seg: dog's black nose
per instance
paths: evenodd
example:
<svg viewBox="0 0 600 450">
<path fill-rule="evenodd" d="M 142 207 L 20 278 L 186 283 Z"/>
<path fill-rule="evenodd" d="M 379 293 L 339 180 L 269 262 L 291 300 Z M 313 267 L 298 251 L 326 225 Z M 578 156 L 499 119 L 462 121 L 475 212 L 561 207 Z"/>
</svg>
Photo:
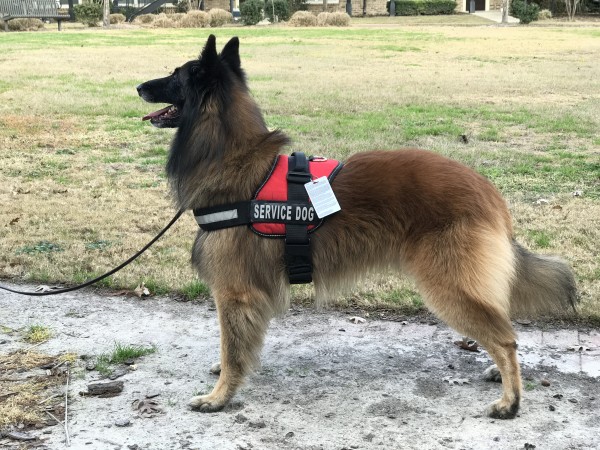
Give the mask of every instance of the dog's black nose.
<svg viewBox="0 0 600 450">
<path fill-rule="evenodd" d="M 143 85 L 141 84 L 136 87 L 138 94 L 139 95 L 141 96 L 142 92 L 140 91 L 142 91 L 142 87 Z"/>
</svg>

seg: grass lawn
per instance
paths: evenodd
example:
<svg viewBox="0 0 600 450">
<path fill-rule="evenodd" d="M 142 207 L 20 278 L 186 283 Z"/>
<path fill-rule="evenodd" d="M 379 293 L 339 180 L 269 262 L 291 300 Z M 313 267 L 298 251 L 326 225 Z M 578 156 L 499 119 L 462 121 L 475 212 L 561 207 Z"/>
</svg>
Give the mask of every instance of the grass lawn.
<svg viewBox="0 0 600 450">
<path fill-rule="evenodd" d="M 209 33 L 215 33 L 220 47 L 233 35 L 240 36 L 242 61 L 254 96 L 262 107 L 269 126 L 282 128 L 294 139 L 290 149 L 341 158 L 362 150 L 421 146 L 458 159 L 491 179 L 508 199 L 519 240 L 535 252 L 561 254 L 572 263 L 580 286 L 583 316 L 600 318 L 600 33 L 600 28 L 569 26 L 522 27 L 431 25 L 418 23 L 406 28 L 399 19 L 384 26 L 374 20 L 356 21 L 350 29 L 303 28 L 141 29 L 71 29 L 30 33 L 0 33 L 0 277 L 17 281 L 77 283 L 115 266 L 147 242 L 174 214 L 163 169 L 173 130 L 156 130 L 140 118 L 154 108 L 138 98 L 135 88 L 140 82 L 165 75 L 187 60 L 197 56 Z M 207 292 L 189 267 L 190 250 L 197 226 L 189 213 L 142 258 L 104 283 L 106 287 L 132 289 L 142 281 L 153 293 L 179 292 L 191 298 Z M 367 280 L 343 300 L 413 310 L 423 305 L 410 282 L 382 273 Z M 307 287 L 294 290 L 298 301 L 310 295 Z"/>
</svg>

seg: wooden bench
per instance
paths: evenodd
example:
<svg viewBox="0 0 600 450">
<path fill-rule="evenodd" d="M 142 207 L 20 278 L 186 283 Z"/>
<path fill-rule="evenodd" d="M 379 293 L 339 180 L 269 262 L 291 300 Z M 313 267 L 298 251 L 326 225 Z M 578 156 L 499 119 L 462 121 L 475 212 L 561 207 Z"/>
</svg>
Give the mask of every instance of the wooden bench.
<svg viewBox="0 0 600 450">
<path fill-rule="evenodd" d="M 59 3 L 55 0 L 0 0 L 0 21 L 4 23 L 4 29 L 8 32 L 8 21 L 14 19 L 21 18 L 55 19 L 58 23 L 58 30 L 61 31 L 61 22 L 64 20 L 69 20 L 70 16 L 59 13 Z"/>
</svg>

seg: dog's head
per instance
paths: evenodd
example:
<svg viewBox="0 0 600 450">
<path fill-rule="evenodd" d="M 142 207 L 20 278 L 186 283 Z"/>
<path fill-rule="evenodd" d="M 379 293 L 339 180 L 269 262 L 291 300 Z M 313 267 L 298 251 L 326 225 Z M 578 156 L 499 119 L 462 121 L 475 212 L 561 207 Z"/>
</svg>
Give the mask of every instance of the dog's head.
<svg viewBox="0 0 600 450">
<path fill-rule="evenodd" d="M 210 96 L 218 94 L 218 84 L 236 78 L 244 82 L 244 74 L 241 68 L 239 53 L 239 41 L 237 37 L 232 38 L 225 46 L 219 55 L 216 50 L 216 39 L 214 35 L 210 35 L 199 58 L 188 62 L 173 71 L 172 75 L 162 78 L 151 80 L 141 84 L 137 88 L 138 94 L 146 101 L 152 103 L 166 103 L 170 105 L 145 116 L 142 120 L 149 120 L 155 126 L 161 128 L 176 128 L 180 125 L 185 108 L 200 106 L 207 103 Z"/>
</svg>

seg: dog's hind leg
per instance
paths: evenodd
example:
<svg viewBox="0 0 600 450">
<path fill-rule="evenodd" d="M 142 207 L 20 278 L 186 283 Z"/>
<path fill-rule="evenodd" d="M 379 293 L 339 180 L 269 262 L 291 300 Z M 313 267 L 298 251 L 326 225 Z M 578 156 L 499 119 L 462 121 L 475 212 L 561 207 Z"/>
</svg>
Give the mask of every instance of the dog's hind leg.
<svg viewBox="0 0 600 450">
<path fill-rule="evenodd" d="M 488 414 L 492 417 L 504 419 L 514 418 L 519 409 L 522 387 L 516 351 L 516 335 L 510 320 L 509 303 L 511 285 L 514 275 L 514 260 L 509 240 L 489 230 L 485 233 L 471 232 L 469 236 L 448 233 L 425 244 L 412 254 L 412 272 L 427 305 L 437 316 L 459 332 L 476 340 L 486 349 L 497 366 L 502 378 L 503 396 L 488 408 Z"/>
<path fill-rule="evenodd" d="M 272 315 L 265 296 L 255 291 L 250 290 L 246 292 L 214 292 L 219 318 L 221 337 L 221 347 L 220 376 L 212 392 L 206 395 L 192 397 L 188 403 L 192 408 L 203 412 L 215 412 L 221 410 L 230 400 L 234 395 L 246 376 L 258 361 L 258 355 L 263 343 L 265 332 Z"/>
<path fill-rule="evenodd" d="M 488 407 L 487 414 L 492 417 L 503 419 L 514 418 L 519 409 L 521 394 L 521 388 L 520 368 L 517 360 L 515 336 L 509 317 L 501 310 L 483 302 L 458 289 L 441 289 L 429 290 L 424 302 L 429 305 L 436 315 L 457 331 L 474 339 L 485 348 L 496 365 L 502 379 L 503 394 L 501 398 L 493 403 Z M 431 306 L 442 302 L 446 305 L 441 308 Z"/>
</svg>

